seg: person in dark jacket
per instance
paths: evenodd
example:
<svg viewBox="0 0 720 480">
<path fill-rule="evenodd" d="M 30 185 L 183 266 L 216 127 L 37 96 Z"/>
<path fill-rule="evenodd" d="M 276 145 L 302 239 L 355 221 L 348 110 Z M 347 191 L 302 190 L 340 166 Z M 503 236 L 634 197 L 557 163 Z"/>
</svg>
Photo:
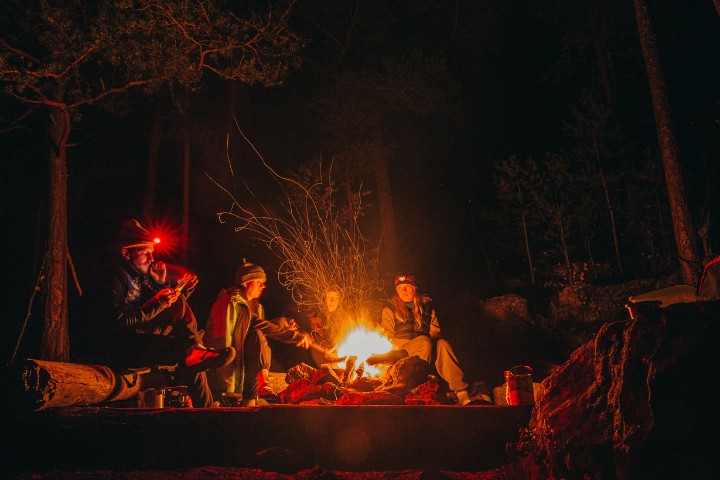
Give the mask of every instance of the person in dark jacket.
<svg viewBox="0 0 720 480">
<path fill-rule="evenodd" d="M 207 348 L 203 345 L 194 314 L 187 301 L 198 281 L 197 276 L 186 270 L 170 283 L 169 266 L 161 261 L 155 261 L 154 254 L 155 242 L 147 231 L 134 219 L 124 225 L 120 240 L 119 256 L 110 276 L 113 314 L 109 343 L 112 363 L 126 367 L 177 364 L 176 373 L 178 382 L 187 384 L 189 395 L 195 407 L 209 407 L 213 405 L 213 398 L 207 382 L 205 371 L 210 368 L 220 367 L 231 362 L 235 356 L 235 350 L 231 347 L 216 350 Z"/>
<path fill-rule="evenodd" d="M 313 341 L 310 335 L 299 331 L 297 324 L 292 320 L 282 317 L 272 320 L 266 320 L 263 306 L 259 300 L 265 288 L 266 274 L 260 266 L 245 261 L 236 271 L 234 285 L 220 291 L 211 311 L 206 327 L 205 338 L 208 345 L 218 348 L 233 346 L 238 353 L 234 361 L 220 368 L 214 370 L 215 387 L 223 393 L 242 394 L 242 406 L 252 406 L 257 404 L 258 398 L 275 399 L 277 395 L 269 381 L 269 371 L 271 360 L 271 350 L 267 342 L 267 338 L 308 349 Z"/>
<path fill-rule="evenodd" d="M 395 348 L 386 354 L 368 358 L 368 365 L 387 360 L 394 361 L 407 356 L 416 356 L 430 363 L 435 344 L 435 367 L 441 378 L 448 382 L 449 388 L 455 392 L 459 405 L 486 403 L 492 403 L 488 394 L 477 392 L 472 394 L 468 392 L 469 385 L 461 368 L 457 357 L 450 343 L 441 336 L 439 321 L 428 297 L 418 294 L 415 278 L 410 275 L 399 275 L 394 279 L 395 292 L 388 305 L 382 310 L 381 325 Z"/>
</svg>

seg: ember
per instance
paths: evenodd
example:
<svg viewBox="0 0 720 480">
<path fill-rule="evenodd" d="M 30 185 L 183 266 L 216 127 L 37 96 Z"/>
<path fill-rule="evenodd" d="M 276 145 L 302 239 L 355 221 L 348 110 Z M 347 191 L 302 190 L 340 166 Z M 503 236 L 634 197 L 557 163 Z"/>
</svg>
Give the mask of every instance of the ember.
<svg viewBox="0 0 720 480">
<path fill-rule="evenodd" d="M 374 354 L 387 352 L 393 348 L 391 343 L 378 328 L 366 322 L 359 321 L 350 323 L 339 336 L 337 352 L 338 356 L 356 357 L 356 365 L 365 364 L 364 373 L 371 377 L 376 377 L 384 373 L 382 365 L 377 367 L 366 365 L 366 359 L 370 356 Z"/>
</svg>

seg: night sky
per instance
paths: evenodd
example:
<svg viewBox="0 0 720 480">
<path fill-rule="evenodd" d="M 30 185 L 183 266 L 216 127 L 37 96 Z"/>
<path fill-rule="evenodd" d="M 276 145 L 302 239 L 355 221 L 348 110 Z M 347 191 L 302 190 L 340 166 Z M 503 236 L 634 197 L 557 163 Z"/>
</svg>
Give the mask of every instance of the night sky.
<svg viewBox="0 0 720 480">
<path fill-rule="evenodd" d="M 183 113 L 179 113 L 167 88 L 151 96 L 129 96 L 111 110 L 85 108 L 70 138 L 68 212 L 69 246 L 83 289 L 92 284 L 108 259 L 110 239 L 123 219 L 142 215 L 151 116 L 157 107 L 162 113 L 162 143 L 155 217 L 179 226 L 182 213 L 182 127 L 192 129 L 192 170 L 188 266 L 198 273 L 201 281 L 191 302 L 202 323 L 218 290 L 230 283 L 235 266 L 245 257 L 273 269 L 278 262 L 263 244 L 218 222 L 216 214 L 229 206 L 228 197 L 207 179 L 206 173 L 229 186 L 224 136 L 230 133 L 235 182 L 245 182 L 258 197 L 273 200 L 274 187 L 259 159 L 230 125 L 230 114 L 272 167 L 283 173 L 332 152 L 319 107 L 338 75 L 350 71 L 379 69 L 380 59 L 417 52 L 443 57 L 457 87 L 453 113 L 422 115 L 406 111 L 392 111 L 382 119 L 383 141 L 396 145 L 390 163 L 396 222 L 404 255 L 401 264 L 420 277 L 421 285 L 446 305 L 460 292 L 482 299 L 506 292 L 500 277 L 516 275 L 519 262 L 503 257 L 499 269 L 488 273 L 486 256 L 499 256 L 477 238 L 488 226 L 484 219 L 498 207 L 492 180 L 494 162 L 512 156 L 541 158 L 547 151 L 563 151 L 569 145 L 562 124 L 585 91 L 602 92 L 591 32 L 600 31 L 613 65 L 616 96 L 614 119 L 625 136 L 625 152 L 616 162 L 638 162 L 647 149 L 657 152 L 657 137 L 631 0 L 530 2 L 506 0 L 359 2 L 360 17 L 343 51 L 337 46 L 355 2 L 332 2 L 336 11 L 325 10 L 322 1 L 298 1 L 290 24 L 308 42 L 301 67 L 291 72 L 282 86 L 268 87 L 238 84 L 233 98 L 229 82 L 208 76 Z M 719 134 L 720 18 L 711 0 L 647 0 L 655 27 L 692 213 L 699 216 L 710 208 L 717 214 Z M 3 357 L 9 358 L 24 320 L 46 242 L 48 175 L 45 119 L 38 113 L 21 128 L 1 136 L 3 231 L 6 272 L 2 316 L 8 324 L 2 336 Z M 20 356 L 32 356 L 38 349 L 42 315 L 37 299 Z M 270 315 L 281 313 L 288 298 L 271 274 L 265 303 Z M 89 308 L 69 283 L 71 316 Z M 0 101 L 3 121 L 18 112 L 17 105 L 4 95 Z M 367 229 L 377 228 L 369 218 Z M 181 261 L 179 254 L 167 261 Z"/>
</svg>

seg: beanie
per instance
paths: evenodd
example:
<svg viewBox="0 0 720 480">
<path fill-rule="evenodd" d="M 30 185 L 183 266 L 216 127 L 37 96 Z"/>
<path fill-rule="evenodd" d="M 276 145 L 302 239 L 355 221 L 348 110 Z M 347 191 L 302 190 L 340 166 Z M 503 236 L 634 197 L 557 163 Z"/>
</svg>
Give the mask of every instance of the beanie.
<svg viewBox="0 0 720 480">
<path fill-rule="evenodd" d="M 235 285 L 239 286 L 251 281 L 256 280 L 266 282 L 266 275 L 264 271 L 260 266 L 250 263 L 243 259 L 243 264 L 237 268 L 235 275 Z"/>
</svg>

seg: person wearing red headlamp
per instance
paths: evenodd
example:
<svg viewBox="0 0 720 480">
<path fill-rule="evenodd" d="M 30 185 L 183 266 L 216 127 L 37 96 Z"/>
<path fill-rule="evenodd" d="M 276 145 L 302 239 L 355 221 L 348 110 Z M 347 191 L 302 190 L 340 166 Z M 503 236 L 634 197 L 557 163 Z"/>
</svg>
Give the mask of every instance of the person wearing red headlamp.
<svg viewBox="0 0 720 480">
<path fill-rule="evenodd" d="M 429 297 L 419 294 L 414 276 L 408 275 L 397 275 L 394 280 L 395 292 L 388 305 L 382 309 L 381 326 L 387 333 L 395 350 L 387 357 L 394 360 L 408 356 L 416 356 L 430 363 L 432 359 L 433 343 L 435 347 L 435 367 L 438 373 L 448 384 L 450 389 L 454 391 L 460 405 L 492 403 L 489 395 L 477 393 L 471 395 L 468 391 L 469 385 L 461 368 L 457 357 L 450 343 L 442 337 L 439 322 Z"/>
<path fill-rule="evenodd" d="M 154 260 L 155 239 L 135 219 L 124 224 L 118 239 L 119 258 L 110 275 L 110 292 L 112 296 L 113 320 L 108 336 L 110 361 L 118 366 L 133 367 L 169 364 L 178 364 L 176 372 L 178 382 L 187 384 L 189 394 L 194 407 L 209 407 L 213 405 L 213 398 L 207 382 L 205 371 L 210 368 L 223 367 L 234 360 L 235 352 L 232 347 L 217 349 L 207 348 L 202 343 L 195 316 L 187 301 L 198 280 L 194 274 L 186 273 L 171 282 L 168 273 L 168 266 L 163 262 Z"/>
</svg>

